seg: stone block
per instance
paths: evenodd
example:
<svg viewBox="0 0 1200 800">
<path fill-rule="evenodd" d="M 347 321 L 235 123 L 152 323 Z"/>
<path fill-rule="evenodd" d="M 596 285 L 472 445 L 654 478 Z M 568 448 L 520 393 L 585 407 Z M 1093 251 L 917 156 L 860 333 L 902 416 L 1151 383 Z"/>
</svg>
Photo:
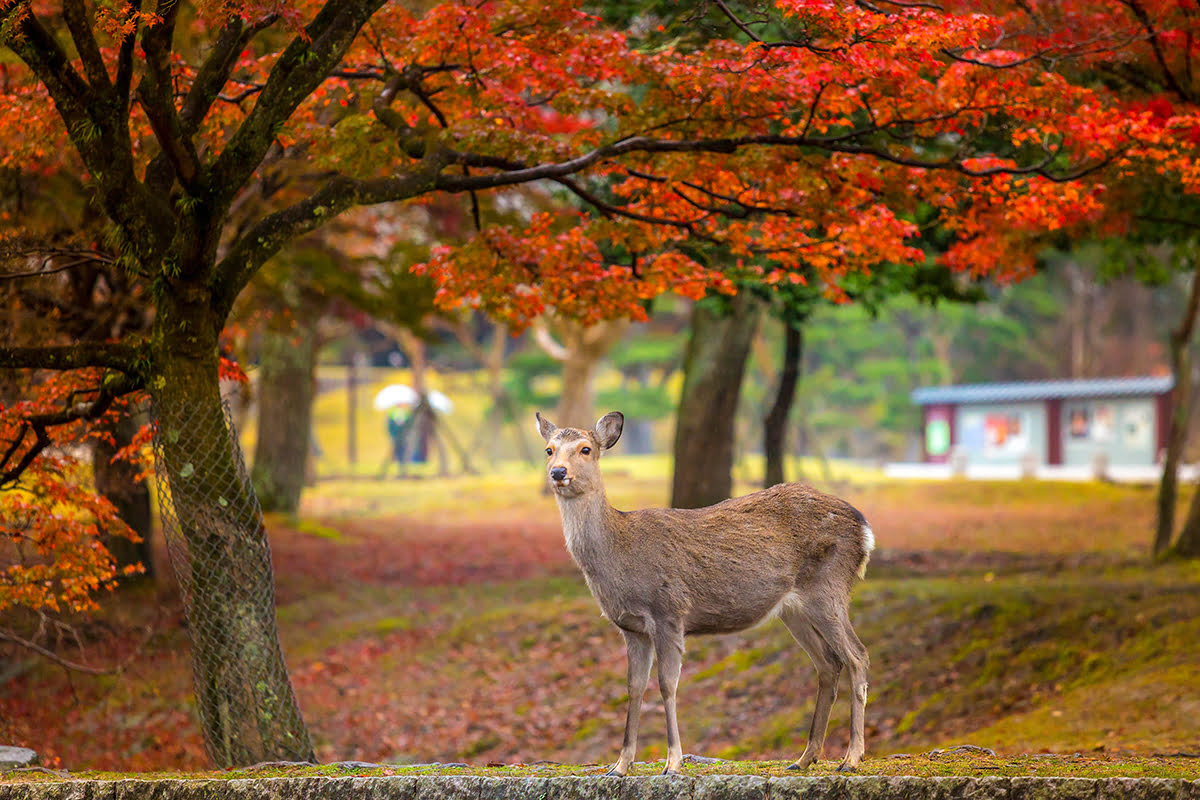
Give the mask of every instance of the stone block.
<svg viewBox="0 0 1200 800">
<path fill-rule="evenodd" d="M 695 778 L 692 793 L 692 800 L 768 800 L 768 779 L 754 776 L 724 775 L 709 775 Z"/>
<path fill-rule="evenodd" d="M 481 787 L 480 800 L 547 800 L 550 792 L 550 779 L 533 777 L 504 777 L 502 778 L 484 778 Z"/>
<path fill-rule="evenodd" d="M 36 752 L 29 748 L 13 746 L 0 746 L 0 771 L 37 765 L 39 761 Z"/>
<path fill-rule="evenodd" d="M 626 785 L 636 779 L 632 778 L 600 775 L 574 776 L 552 778 L 549 782 L 548 800 L 622 800 Z"/>
</svg>

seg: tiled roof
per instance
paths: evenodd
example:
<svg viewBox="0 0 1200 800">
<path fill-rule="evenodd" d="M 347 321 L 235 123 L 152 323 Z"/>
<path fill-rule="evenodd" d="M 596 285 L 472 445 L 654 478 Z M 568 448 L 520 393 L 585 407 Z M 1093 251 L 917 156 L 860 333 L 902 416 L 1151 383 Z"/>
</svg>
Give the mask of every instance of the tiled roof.
<svg viewBox="0 0 1200 800">
<path fill-rule="evenodd" d="M 1175 384 L 1172 376 L 1141 377 L 1074 380 L 1062 380 L 923 387 L 912 391 L 912 400 L 919 405 L 950 403 L 962 404 L 1031 401 L 1050 399 L 1093 398 L 1158 395 L 1170 391 Z"/>
</svg>

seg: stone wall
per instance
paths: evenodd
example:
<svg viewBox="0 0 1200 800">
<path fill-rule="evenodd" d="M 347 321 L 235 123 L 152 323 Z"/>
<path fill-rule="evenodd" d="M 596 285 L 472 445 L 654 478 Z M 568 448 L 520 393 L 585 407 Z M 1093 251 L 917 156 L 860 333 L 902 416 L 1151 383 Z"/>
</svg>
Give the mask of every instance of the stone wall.
<svg viewBox="0 0 1200 800">
<path fill-rule="evenodd" d="M 1200 781 L 1165 779 L 1121 779 L 966 777 L 927 778 L 905 777 L 770 778 L 733 776 L 611 778 L 600 776 L 540 778 L 492 778 L 465 776 L 324 777 L 215 780 L 33 780 L 23 783 L 0 784 L 0 800 L 662 800 L 680 798 L 687 800 L 1200 800 Z"/>
</svg>

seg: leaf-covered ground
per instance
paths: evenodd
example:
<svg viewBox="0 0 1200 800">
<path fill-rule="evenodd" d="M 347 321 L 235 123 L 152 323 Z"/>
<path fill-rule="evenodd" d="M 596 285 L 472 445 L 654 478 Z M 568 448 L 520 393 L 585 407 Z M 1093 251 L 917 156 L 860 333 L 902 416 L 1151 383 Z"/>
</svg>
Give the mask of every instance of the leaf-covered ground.
<svg viewBox="0 0 1200 800">
<path fill-rule="evenodd" d="M 1200 751 L 1200 680 L 1194 646 L 1200 638 L 1200 567 L 1183 564 L 1150 567 L 1142 560 L 1153 514 L 1151 491 L 1103 485 L 955 483 L 886 484 L 849 492 L 874 527 L 881 547 L 854 599 L 855 625 L 872 654 L 867 771 L 934 769 L 951 762 L 1001 774 L 1061 774 L 1069 764 L 1148 764 L 1145 774 L 1179 774 L 1197 761 L 1183 756 L 1151 757 Z M 615 756 L 624 723 L 624 657 L 619 636 L 600 616 L 563 548 L 554 503 L 538 494 L 536 480 L 461 479 L 330 484 L 318 488 L 300 521 L 272 520 L 282 637 L 299 698 L 322 761 L 517 763 L 602 764 Z M 0 665 L 0 740 L 32 747 L 51 765 L 77 770 L 195 770 L 206 766 L 190 695 L 186 633 L 170 586 L 129 590 L 110 600 L 102 617 L 78 624 L 86 657 L 99 664 L 133 656 L 121 675 L 96 677 L 69 674 L 21 655 Z M 802 750 L 816 681 L 808 660 L 777 623 L 741 635 L 691 639 L 680 691 L 680 723 L 686 752 L 728 759 L 792 759 Z M 661 501 L 662 482 L 619 464 L 610 471 L 610 496 L 619 508 Z M 640 757 L 650 761 L 664 756 L 665 736 L 657 690 L 652 681 L 645 707 Z M 966 742 L 991 748 L 998 753 L 888 759 Z M 836 759 L 845 743 L 847 709 L 838 701 L 825 756 Z M 1021 760 L 1019 753 L 1070 756 Z"/>
</svg>

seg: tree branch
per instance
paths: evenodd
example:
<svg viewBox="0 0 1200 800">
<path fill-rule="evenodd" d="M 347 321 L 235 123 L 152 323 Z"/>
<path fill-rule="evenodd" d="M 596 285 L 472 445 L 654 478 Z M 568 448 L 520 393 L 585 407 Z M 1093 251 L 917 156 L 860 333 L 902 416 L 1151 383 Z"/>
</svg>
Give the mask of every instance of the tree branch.
<svg viewBox="0 0 1200 800">
<path fill-rule="evenodd" d="M 1119 154 L 1114 154 L 1104 161 L 1060 173 L 1048 169 L 1054 158 L 1049 155 L 1039 163 L 1027 166 L 969 168 L 958 157 L 934 160 L 901 155 L 874 145 L 861 145 L 845 141 L 845 136 L 827 138 L 803 136 L 753 135 L 727 138 L 671 140 L 636 136 L 605 145 L 566 161 L 529 167 L 518 167 L 507 160 L 467 153 L 452 153 L 453 162 L 472 166 L 497 168 L 503 171 L 479 175 L 438 175 L 436 189 L 449 192 L 490 189 L 541 180 L 557 180 L 581 171 L 603 160 L 631 153 L 649 154 L 687 152 L 730 153 L 752 146 L 809 147 L 825 151 L 867 156 L 898 165 L 933 170 L 951 170 L 974 178 L 996 175 L 1035 175 L 1057 182 L 1070 182 L 1101 168 Z"/>
<path fill-rule="evenodd" d="M 93 151 L 84 135 L 84 128 L 92 121 L 88 112 L 89 106 L 96 98 L 88 85 L 72 66 L 67 55 L 57 40 L 42 24 L 27 3 L 15 2 L 0 12 L 0 26 L 15 23 L 13 29 L 2 42 L 15 52 L 45 86 L 74 143 L 84 158 Z"/>
<path fill-rule="evenodd" d="M 539 317 L 534 323 L 533 330 L 535 340 L 545 353 L 555 360 L 564 363 L 570 356 L 569 350 L 555 339 L 542 318 Z"/>
<path fill-rule="evenodd" d="M 21 369 L 34 369 L 64 371 L 95 367 L 115 369 L 127 375 L 138 374 L 137 363 L 141 357 L 141 349 L 130 345 L 117 343 L 81 343 L 72 345 L 40 347 L 10 347 L 0 348 L 0 368 Z"/>
<path fill-rule="evenodd" d="M 103 93 L 112 88 L 107 69 L 97 43 L 92 33 L 91 25 L 83 0 L 64 0 L 62 5 L 63 16 L 88 80 L 94 89 L 98 89 Z"/>
<path fill-rule="evenodd" d="M 162 205 L 156 197 L 153 203 L 136 179 L 127 118 L 119 104 L 108 102 L 76 72 L 61 45 L 33 13 L 27 2 L 9 3 L 0 10 L 0 30 L 6 29 L 7 36 L 1 43 L 10 47 L 30 69 L 46 89 L 67 130 L 71 143 L 96 181 L 100 201 L 109 217 L 122 228 L 137 258 L 153 260 L 161 244 L 160 237 L 170 234 L 160 212 Z"/>
<path fill-rule="evenodd" d="M 17 452 L 27 433 L 33 431 L 35 440 L 14 466 L 0 471 L 0 489 L 8 488 L 18 481 L 23 473 L 42 452 L 52 444 L 48 429 L 81 420 L 94 420 L 103 415 L 117 398 L 144 388 L 142 379 L 126 374 L 108 373 L 102 381 L 93 401 L 76 403 L 72 400 L 67 408 L 57 412 L 33 415 L 25 419 L 24 424 L 14 443 L 6 451 L 4 460 L 0 465 L 7 463 Z"/>
<path fill-rule="evenodd" d="M 155 137 L 183 186 L 193 195 L 200 194 L 201 165 L 191 137 L 184 132 L 183 125 L 174 103 L 170 58 L 174 31 L 180 4 L 175 0 L 160 0 L 158 12 L 163 21 L 145 31 L 141 37 L 147 69 L 137 91 L 138 99 L 149 121 Z"/>
<path fill-rule="evenodd" d="M 257 168 L 274 139 L 278 125 L 286 121 L 300 104 L 319 86 L 338 65 L 363 25 L 385 0 L 327 0 L 302 35 L 297 35 L 285 49 L 273 68 L 256 103 L 213 164 L 212 177 L 218 208 L 223 208 Z"/>
<path fill-rule="evenodd" d="M 70 670 L 91 675 L 108 675 L 118 673 L 121 668 L 97 668 L 62 658 L 50 650 L 10 632 L 0 629 L 0 640 L 8 641 L 45 658 L 58 665 Z"/>
<path fill-rule="evenodd" d="M 122 116 L 127 116 L 129 107 L 133 72 L 133 56 L 139 32 L 135 28 L 121 42 L 118 54 L 115 82 L 115 89 L 121 104 L 121 110 Z M 134 16 L 140 12 L 141 0 L 135 0 L 131 4 L 129 13 Z"/>
<path fill-rule="evenodd" d="M 1192 231 L 1200 231 L 1200 221 L 1173 217 L 1168 217 L 1153 215 L 1137 214 L 1135 219 L 1161 224 L 1180 227 Z"/>
<path fill-rule="evenodd" d="M 1167 87 L 1180 98 L 1188 102 L 1195 102 L 1196 98 L 1194 94 L 1182 85 L 1168 63 L 1163 49 L 1160 35 L 1151 18 L 1139 0 L 1122 0 L 1123 4 L 1131 11 L 1146 32 L 1150 44 L 1156 60 L 1162 72 L 1162 77 Z"/>
<path fill-rule="evenodd" d="M 278 18 L 279 14 L 271 14 L 251 25 L 245 25 L 238 16 L 231 17 L 220 31 L 213 47 L 198 70 L 194 81 L 184 101 L 180 115 L 184 134 L 190 137 L 194 134 L 218 97 L 220 90 L 228 80 L 236 64 L 239 55 L 256 35 L 272 25 Z"/>
<path fill-rule="evenodd" d="M 258 269 L 292 239 L 321 226 L 352 207 L 404 200 L 434 191 L 438 174 L 449 163 L 446 155 L 436 150 L 427 155 L 423 162 L 409 173 L 398 177 L 358 180 L 340 175 L 327 179 L 313 195 L 291 206 L 267 215 L 241 234 L 214 269 L 209 286 L 213 294 L 215 308 L 219 315 L 227 314 L 237 296 Z"/>
</svg>

